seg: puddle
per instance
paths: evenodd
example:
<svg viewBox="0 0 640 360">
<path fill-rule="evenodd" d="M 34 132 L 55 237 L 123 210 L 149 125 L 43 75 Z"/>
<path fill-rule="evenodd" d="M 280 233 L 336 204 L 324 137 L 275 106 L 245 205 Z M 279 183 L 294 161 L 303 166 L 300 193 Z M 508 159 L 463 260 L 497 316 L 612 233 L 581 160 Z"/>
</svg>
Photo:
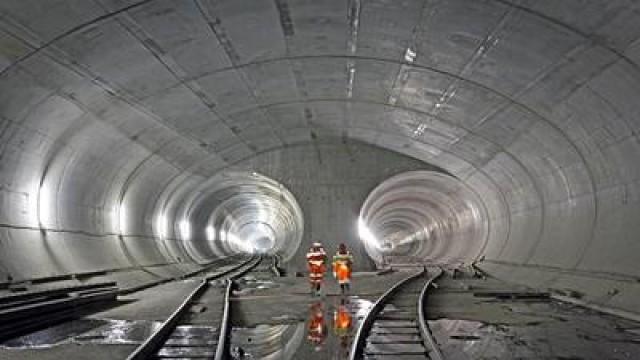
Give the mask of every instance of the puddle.
<svg viewBox="0 0 640 360">
<path fill-rule="evenodd" d="M 371 308 L 373 306 L 373 302 L 369 300 L 360 298 L 356 296 L 350 296 L 348 302 L 349 300 L 349 305 L 358 320 L 364 319 L 364 317 Z"/>
<path fill-rule="evenodd" d="M 231 346 L 233 359 L 265 359 L 269 360 L 300 359 L 312 360 L 319 359 L 347 359 L 353 337 L 361 321 L 372 305 L 373 302 L 353 296 L 344 298 L 326 298 L 313 302 L 309 305 L 305 315 L 306 321 L 291 322 L 291 318 L 274 316 L 273 320 L 281 319 L 282 323 L 268 325 L 264 324 L 249 328 L 233 328 Z"/>
<path fill-rule="evenodd" d="M 217 339 L 217 332 L 218 328 L 214 326 L 194 325 L 178 325 L 174 330 L 171 337 L 175 339 L 185 339 L 208 338 L 212 338 Z"/>
<path fill-rule="evenodd" d="M 260 325 L 250 328 L 234 328 L 232 332 L 231 348 L 232 352 L 232 358 L 237 359 L 287 359 L 293 354 L 303 340 L 304 334 L 304 322 L 299 322 L 295 324 L 267 325 Z"/>
<path fill-rule="evenodd" d="M 144 321 L 110 320 L 105 320 L 106 324 L 96 329 L 86 332 L 81 335 L 75 337 L 74 340 L 77 343 L 112 344 L 140 344 L 154 332 L 161 324 L 160 322 Z"/>
<path fill-rule="evenodd" d="M 5 348 L 21 349 L 34 348 L 45 348 L 54 346 L 63 342 L 80 334 L 90 331 L 106 324 L 109 322 L 105 320 L 87 319 L 79 319 L 70 321 L 19 337 L 6 341 L 0 345 Z"/>
</svg>

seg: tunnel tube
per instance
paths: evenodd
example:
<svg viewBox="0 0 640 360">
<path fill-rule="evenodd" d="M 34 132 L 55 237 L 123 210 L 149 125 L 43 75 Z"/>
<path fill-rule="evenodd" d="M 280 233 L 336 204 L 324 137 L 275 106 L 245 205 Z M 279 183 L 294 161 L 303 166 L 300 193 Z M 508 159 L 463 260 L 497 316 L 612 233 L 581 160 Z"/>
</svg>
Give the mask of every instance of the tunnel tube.
<svg viewBox="0 0 640 360">
<path fill-rule="evenodd" d="M 248 6 L 242 2 L 166 1 L 155 0 L 86 2 L 60 1 L 44 6 L 39 1 L 0 1 L 2 52 L 0 59 L 0 280 L 24 280 L 87 272 L 140 268 L 206 258 L 214 251 L 181 239 L 179 232 L 194 236 L 202 229 L 194 223 L 172 223 L 183 198 L 214 174 L 240 161 L 296 143 L 314 143 L 332 138 L 369 144 L 439 166 L 473 188 L 486 206 L 491 226 L 482 269 L 498 277 L 535 287 L 570 289 L 599 304 L 637 312 L 640 289 L 639 241 L 640 181 L 638 123 L 640 87 L 640 16 L 631 2 L 592 1 L 584 2 L 445 1 L 425 12 L 424 1 L 366 3 L 349 18 L 345 2 L 290 2 L 288 7 Z M 167 197 L 172 199 L 160 221 L 156 209 Z M 160 240 L 151 229 L 160 222 L 168 234 Z M 325 198 L 340 198 L 341 187 L 336 186 Z M 331 220 L 331 212 L 317 210 L 317 215 Z M 349 36 L 349 52 L 345 53 L 345 36 Z"/>
<path fill-rule="evenodd" d="M 178 194 L 174 197 L 167 197 L 157 211 L 156 233 L 158 237 L 167 236 L 167 212 L 175 215 L 171 230 L 188 245 L 187 251 L 191 257 L 199 259 L 214 258 L 241 253 L 278 255 L 281 259 L 286 261 L 292 257 L 300 245 L 304 229 L 302 210 L 291 192 L 278 182 L 255 172 L 239 172 L 228 171 L 222 172 L 191 189 L 189 195 Z"/>
<path fill-rule="evenodd" d="M 367 197 L 361 209 L 358 221 L 358 233 L 368 253 L 379 265 L 393 258 L 404 258 L 410 262 L 422 262 L 438 264 L 468 264 L 481 256 L 487 243 L 489 231 L 489 220 L 484 204 L 471 188 L 455 177 L 440 172 L 428 171 L 411 171 L 396 175 L 379 184 Z"/>
</svg>

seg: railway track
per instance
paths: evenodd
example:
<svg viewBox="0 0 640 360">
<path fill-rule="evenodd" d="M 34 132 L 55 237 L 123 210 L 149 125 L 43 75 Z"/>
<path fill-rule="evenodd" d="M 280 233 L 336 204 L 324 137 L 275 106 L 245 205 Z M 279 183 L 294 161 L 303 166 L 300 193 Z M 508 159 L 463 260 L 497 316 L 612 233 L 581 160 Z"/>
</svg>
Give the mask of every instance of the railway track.
<svg viewBox="0 0 640 360">
<path fill-rule="evenodd" d="M 250 272 L 263 272 L 272 271 L 274 262 L 273 258 L 253 257 L 234 267 L 221 272 L 205 275 L 202 279 L 200 285 L 187 296 L 181 304 L 172 314 L 156 331 L 126 359 L 131 360 L 156 359 L 226 359 L 228 354 L 228 339 L 230 331 L 230 303 L 229 299 L 234 286 L 233 279 L 240 277 Z"/>
<path fill-rule="evenodd" d="M 428 290 L 432 282 L 443 273 L 440 268 L 425 268 L 418 273 L 407 277 L 396 284 L 379 298 L 362 321 L 353 342 L 349 360 L 389 360 L 393 359 L 404 360 L 443 360 L 442 355 L 429 331 L 424 312 L 424 306 Z"/>
<path fill-rule="evenodd" d="M 5 341 L 85 316 L 109 306 L 116 304 L 118 296 L 127 294 L 165 283 L 173 280 L 184 279 L 201 275 L 213 267 L 219 268 L 228 267 L 240 261 L 244 261 L 248 257 L 230 256 L 230 257 L 218 259 L 207 265 L 205 269 L 186 274 L 174 279 L 168 278 L 127 288 L 120 288 L 115 281 L 96 282 L 54 287 L 46 287 L 7 294 L 0 297 L 0 342 Z"/>
</svg>

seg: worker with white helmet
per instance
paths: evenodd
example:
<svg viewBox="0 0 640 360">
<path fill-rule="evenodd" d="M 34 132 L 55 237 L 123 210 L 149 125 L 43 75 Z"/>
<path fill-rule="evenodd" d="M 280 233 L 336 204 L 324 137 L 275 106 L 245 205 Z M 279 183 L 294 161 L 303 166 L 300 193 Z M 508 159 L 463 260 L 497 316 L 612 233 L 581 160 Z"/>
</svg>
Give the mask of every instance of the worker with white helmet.
<svg viewBox="0 0 640 360">
<path fill-rule="evenodd" d="M 318 242 L 314 242 L 309 250 L 306 255 L 308 265 L 309 277 L 311 289 L 312 294 L 318 295 L 320 292 L 321 286 L 324 279 L 324 274 L 326 270 L 325 265 L 326 260 L 327 256 L 322 244 Z"/>
</svg>

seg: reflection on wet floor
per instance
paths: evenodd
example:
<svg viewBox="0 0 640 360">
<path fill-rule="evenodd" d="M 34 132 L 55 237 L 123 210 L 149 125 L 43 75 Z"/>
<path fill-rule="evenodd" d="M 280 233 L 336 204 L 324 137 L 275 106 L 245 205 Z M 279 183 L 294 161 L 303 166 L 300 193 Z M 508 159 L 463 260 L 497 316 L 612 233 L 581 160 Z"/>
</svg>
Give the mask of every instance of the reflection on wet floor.
<svg viewBox="0 0 640 360">
<path fill-rule="evenodd" d="M 320 301 L 311 304 L 307 323 L 308 323 L 307 332 L 307 339 L 311 344 L 315 351 L 320 351 L 324 343 L 327 333 L 327 327 L 325 319 L 325 312 L 323 308 L 323 303 Z"/>
<path fill-rule="evenodd" d="M 512 324 L 489 323 L 457 319 L 443 319 L 428 321 L 433 333 L 446 359 L 453 360 L 488 359 L 575 359 L 583 360 L 596 359 L 616 360 L 621 359 L 640 359 L 640 337 L 627 329 L 635 323 L 591 312 L 589 310 L 562 303 L 552 302 L 548 304 L 541 304 L 537 307 L 548 306 L 546 313 L 550 315 L 547 319 L 534 323 Z"/>
<path fill-rule="evenodd" d="M 106 324 L 98 328 L 75 337 L 74 341 L 78 343 L 113 344 L 137 344 L 141 343 L 153 333 L 161 324 L 160 322 L 142 321 L 108 320 Z"/>
<path fill-rule="evenodd" d="M 88 343 L 97 344 L 140 344 L 156 330 L 160 326 L 160 322 L 144 321 L 135 321 L 100 319 L 78 319 L 35 332 L 27 335 L 6 341 L 6 342 L 0 345 L 5 348 L 19 349 L 38 348 L 45 348 L 71 342 L 79 344 L 84 344 Z"/>
<path fill-rule="evenodd" d="M 338 340 L 337 354 L 339 359 L 347 359 L 351 342 L 352 321 L 352 316 L 344 301 L 342 301 L 340 305 L 334 310 L 333 325 L 334 332 Z"/>
<path fill-rule="evenodd" d="M 233 359 L 258 359 L 277 360 L 300 359 L 347 359 L 354 333 L 358 326 L 360 321 L 372 305 L 370 301 L 353 296 L 340 298 L 322 298 L 310 303 L 306 317 L 306 321 L 293 323 L 287 321 L 281 324 L 264 324 L 249 328 L 234 328 L 231 343 Z"/>
<path fill-rule="evenodd" d="M 295 348 L 303 341 L 304 333 L 304 323 L 299 323 L 295 324 L 269 325 L 261 325 L 251 328 L 233 328 L 231 351 L 234 359 L 280 359 L 287 358 L 288 354 L 295 352 Z"/>
<path fill-rule="evenodd" d="M 109 322 L 105 320 L 84 319 L 67 322 L 19 337 L 4 342 L 0 346 L 7 348 L 19 349 L 32 348 L 44 348 L 53 346 L 75 336 L 102 326 Z"/>
</svg>

